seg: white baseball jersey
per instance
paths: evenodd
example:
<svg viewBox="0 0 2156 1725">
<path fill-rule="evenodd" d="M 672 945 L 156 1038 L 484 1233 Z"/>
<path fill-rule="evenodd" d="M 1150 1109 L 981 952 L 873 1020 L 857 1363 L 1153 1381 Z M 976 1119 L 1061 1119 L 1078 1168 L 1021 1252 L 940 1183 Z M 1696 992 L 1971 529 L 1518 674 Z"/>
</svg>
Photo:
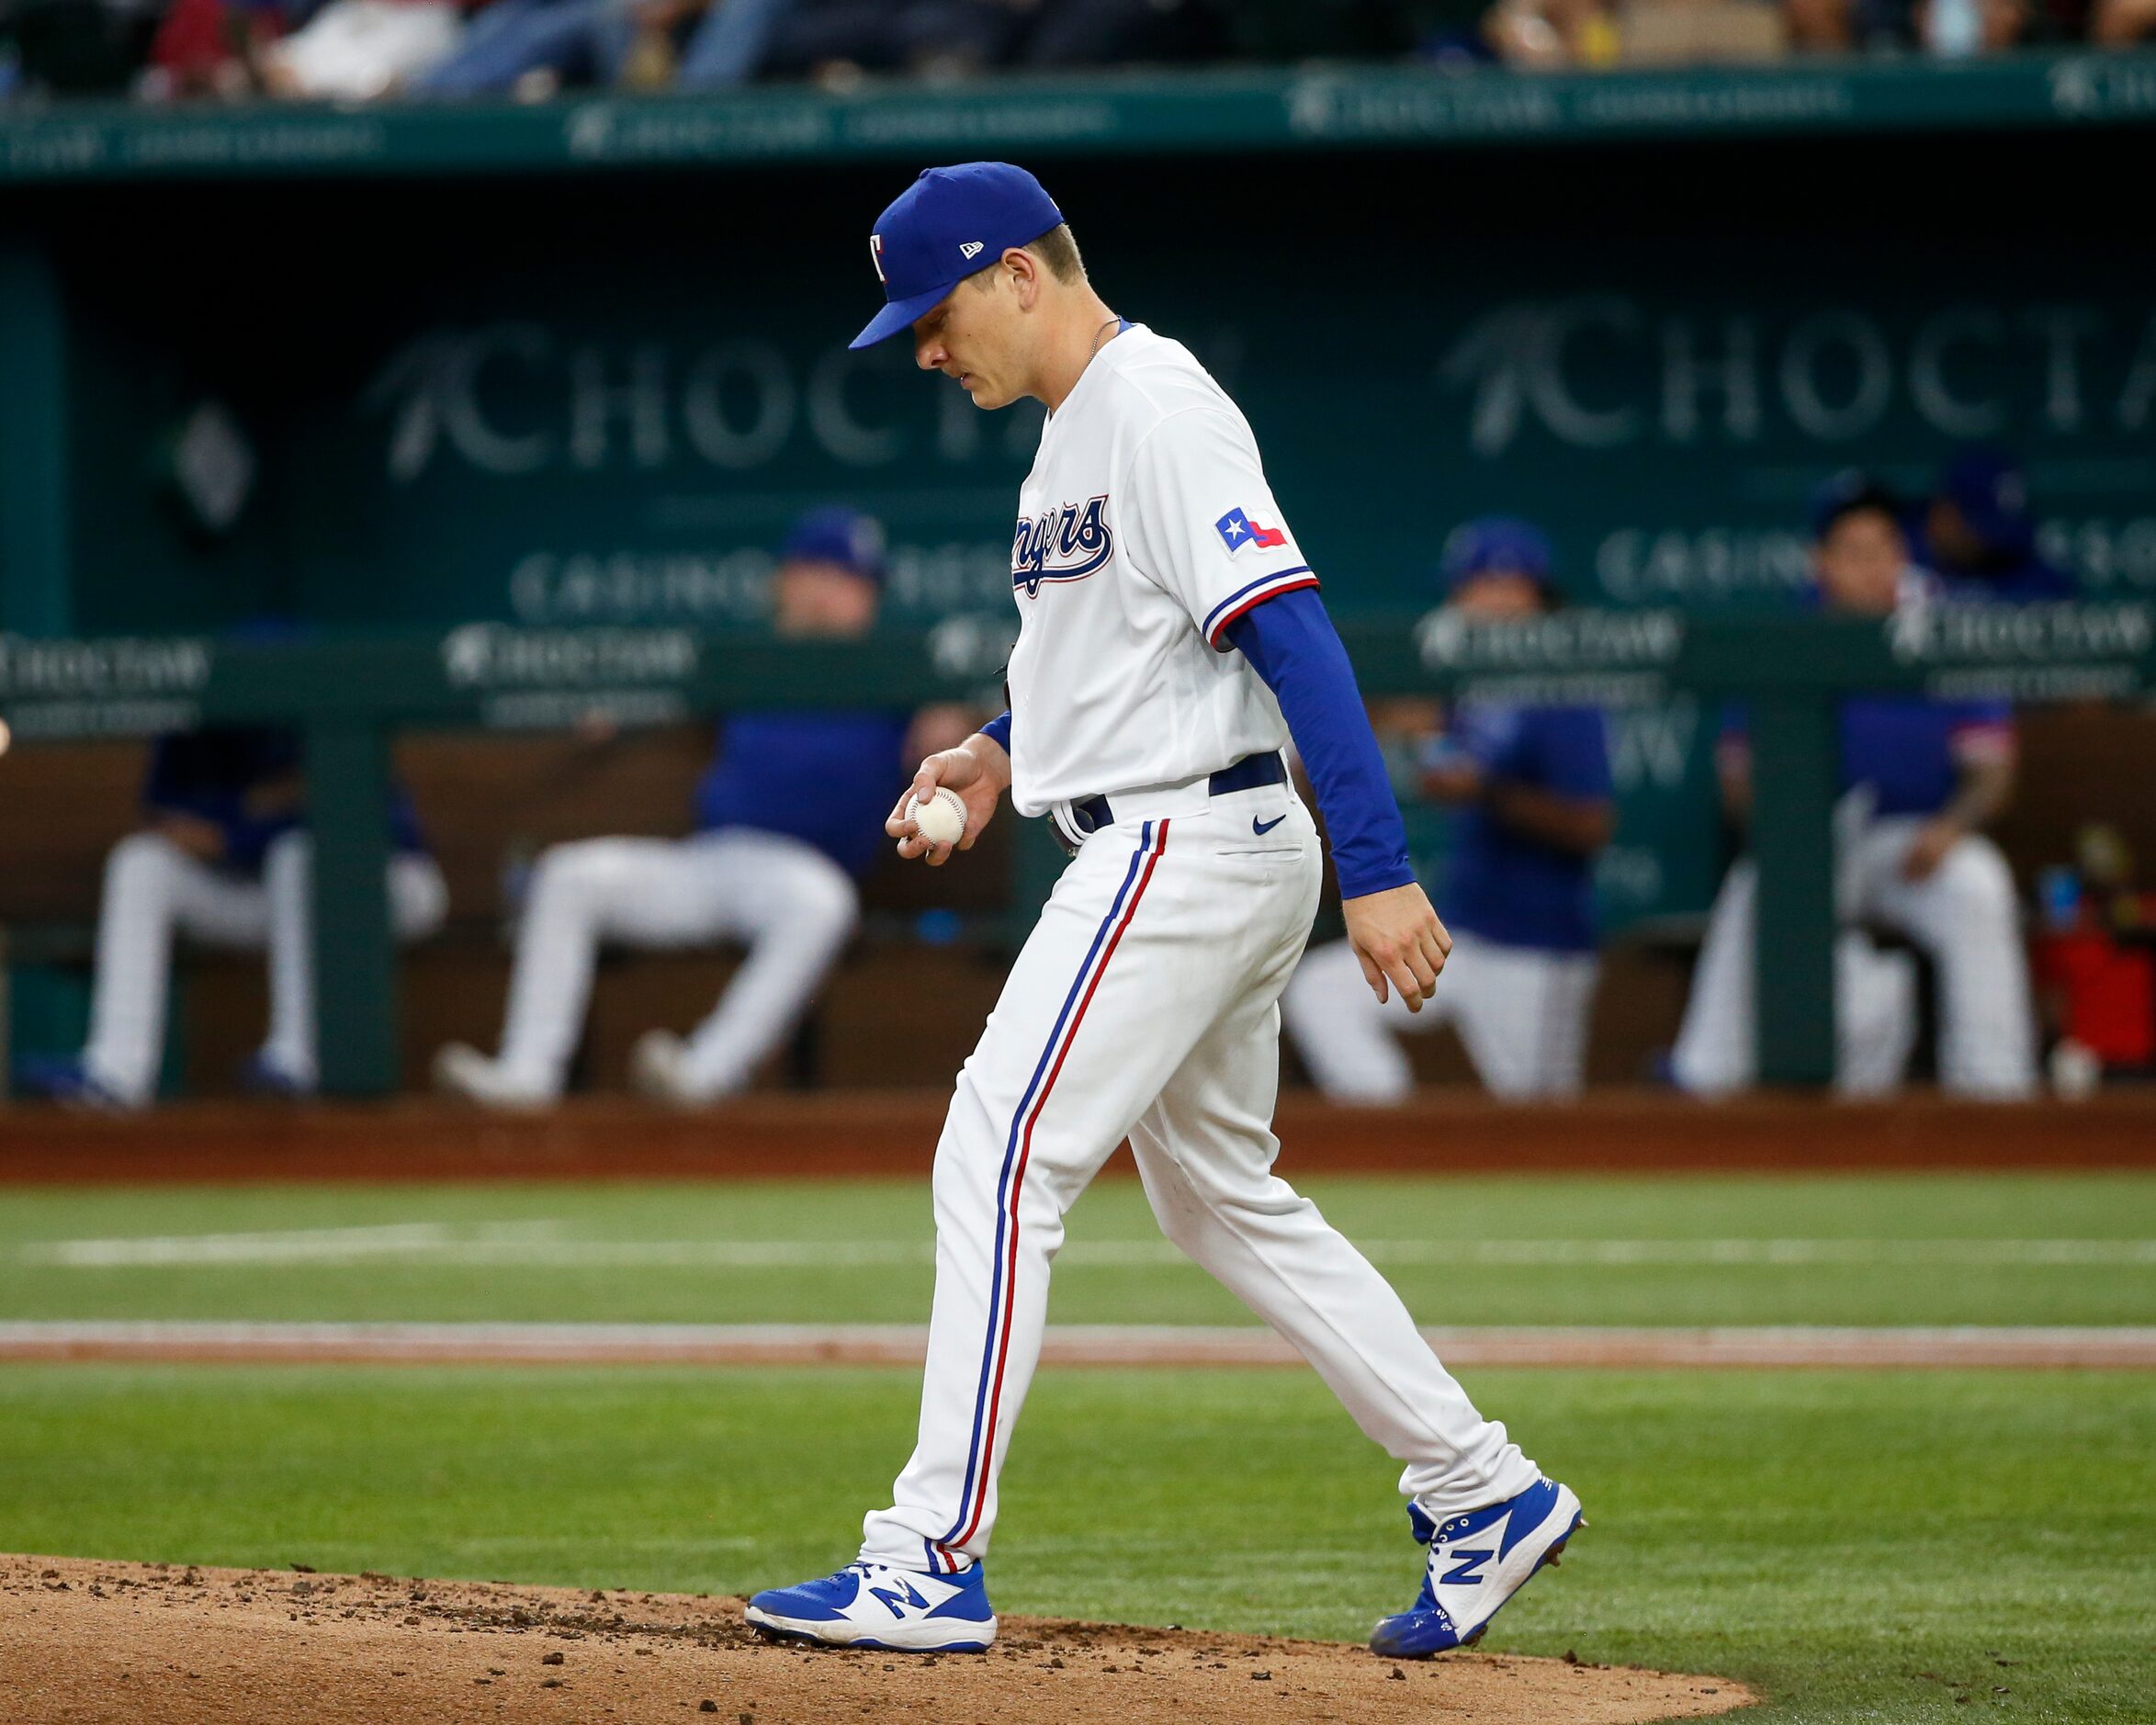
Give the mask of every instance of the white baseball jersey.
<svg viewBox="0 0 2156 1725">
<path fill-rule="evenodd" d="M 1260 601 L 1316 581 L 1267 485 L 1251 430 L 1233 401 L 1183 345 L 1135 324 L 1105 344 L 1045 425 L 1035 462 L 1022 488 L 1012 556 L 1013 590 L 1022 626 L 1010 662 L 1013 800 L 1021 814 L 1038 817 L 1061 801 L 1189 782 L 1288 741 L 1288 730 L 1273 694 L 1241 654 L 1226 649 L 1225 626 Z"/>
</svg>

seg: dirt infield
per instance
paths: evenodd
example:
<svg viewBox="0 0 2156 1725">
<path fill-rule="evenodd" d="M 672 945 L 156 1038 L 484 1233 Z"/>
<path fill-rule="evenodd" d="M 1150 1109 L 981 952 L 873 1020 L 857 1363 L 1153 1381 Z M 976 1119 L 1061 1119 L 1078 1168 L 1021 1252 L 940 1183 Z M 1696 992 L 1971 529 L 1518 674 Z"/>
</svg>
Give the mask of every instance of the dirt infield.
<svg viewBox="0 0 2156 1725">
<path fill-rule="evenodd" d="M 288 1180 L 541 1180 L 841 1178 L 927 1173 L 948 1098 L 943 1090 L 749 1095 L 715 1109 L 680 1111 L 615 1097 L 581 1098 L 526 1115 L 491 1113 L 425 1099 L 299 1106 L 197 1101 L 120 1117 L 31 1105 L 0 1105 L 0 1184 Z M 1983 1104 L 1917 1094 L 1882 1103 L 1845 1103 L 1811 1096 L 1763 1095 L 1711 1106 L 1657 1093 L 1610 1090 L 1565 1105 L 1504 1105 L 1471 1090 L 1430 1090 L 1400 1110 L 1338 1109 L 1305 1093 L 1283 1097 L 1276 1122 L 1284 1172 L 1607 1173 L 2156 1167 L 2156 1090 L 2111 1092 L 2081 1104 Z M 1120 1153 L 1110 1172 L 1133 1171 Z"/>
<path fill-rule="evenodd" d="M 457 1719 L 570 1725 L 717 1717 L 728 1725 L 819 1725 L 845 1719 L 1202 1725 L 1473 1719 L 1477 1725 L 1607 1725 L 1726 1713 L 1756 1698 L 1732 1681 L 1545 1659 L 1462 1655 L 1415 1664 L 1379 1660 L 1357 1646 L 1005 1618 L 998 1644 L 986 1657 L 841 1653 L 762 1644 L 744 1629 L 737 1599 L 0 1556 L 0 1684 L 11 1719 L 56 1725 L 398 1725 Z"/>
</svg>

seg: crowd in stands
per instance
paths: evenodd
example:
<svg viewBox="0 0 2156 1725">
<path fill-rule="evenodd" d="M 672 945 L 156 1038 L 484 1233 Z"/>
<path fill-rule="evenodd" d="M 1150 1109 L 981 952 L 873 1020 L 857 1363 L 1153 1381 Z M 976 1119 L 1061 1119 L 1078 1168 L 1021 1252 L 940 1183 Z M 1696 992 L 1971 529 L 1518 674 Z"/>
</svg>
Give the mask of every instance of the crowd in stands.
<svg viewBox="0 0 2156 1725">
<path fill-rule="evenodd" d="M 2116 47 L 2156 39 L 2156 0 L 0 0 L 0 100 L 130 96 L 146 100 L 542 98 L 570 88 L 713 91 L 755 83 L 813 81 L 834 88 L 879 73 L 949 82 L 988 72 L 1070 70 L 1127 65 L 1284 64 L 1317 59 L 1409 62 L 1439 70 L 1493 63 L 1531 70 L 1770 60 L 1789 52 L 1860 51 L 1961 57 L 2065 42 Z"/>
</svg>

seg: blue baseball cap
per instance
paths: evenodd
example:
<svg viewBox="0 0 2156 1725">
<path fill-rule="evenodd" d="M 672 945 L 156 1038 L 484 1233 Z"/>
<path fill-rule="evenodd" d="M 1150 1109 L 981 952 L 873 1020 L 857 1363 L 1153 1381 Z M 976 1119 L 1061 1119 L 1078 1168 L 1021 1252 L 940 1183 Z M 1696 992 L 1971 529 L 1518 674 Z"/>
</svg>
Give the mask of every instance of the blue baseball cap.
<svg viewBox="0 0 2156 1725">
<path fill-rule="evenodd" d="M 874 517 L 841 505 L 815 509 L 802 515 L 790 528 L 781 549 L 784 561 L 812 561 L 835 565 L 880 587 L 886 577 L 885 532 L 880 523 Z"/>
<path fill-rule="evenodd" d="M 1552 547 L 1545 533 L 1520 518 L 1495 515 L 1474 519 L 1454 529 L 1444 544 L 1439 569 L 1440 584 L 1450 593 L 1479 577 L 1495 573 L 1525 575 L 1546 588 L 1552 581 Z"/>
<path fill-rule="evenodd" d="M 863 349 L 899 333 L 944 298 L 961 280 L 995 262 L 1005 250 L 1027 245 L 1063 223 L 1062 213 L 1031 173 L 1005 163 L 980 162 L 928 169 L 882 212 L 871 238 L 872 255 L 888 302 L 849 345 Z"/>
<path fill-rule="evenodd" d="M 2005 451 L 1981 445 L 1958 449 L 1940 476 L 1936 494 L 1953 504 L 1976 537 L 1994 553 L 2026 552 L 2035 541 L 2026 473 L 2020 462 Z"/>
</svg>

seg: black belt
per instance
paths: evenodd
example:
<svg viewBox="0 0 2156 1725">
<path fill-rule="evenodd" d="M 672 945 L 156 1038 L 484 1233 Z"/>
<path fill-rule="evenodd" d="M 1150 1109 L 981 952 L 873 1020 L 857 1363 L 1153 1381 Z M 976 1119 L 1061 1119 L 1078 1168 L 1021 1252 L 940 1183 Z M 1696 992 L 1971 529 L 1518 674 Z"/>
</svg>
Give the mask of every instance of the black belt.
<svg viewBox="0 0 2156 1725">
<path fill-rule="evenodd" d="M 1285 784 L 1288 777 L 1283 759 L 1277 750 L 1247 756 L 1229 767 L 1211 774 L 1207 783 L 1208 795 L 1219 795 L 1270 784 Z M 1113 824 L 1114 818 L 1109 799 L 1101 795 L 1070 803 L 1070 819 L 1085 836 Z M 1052 819 L 1049 826 L 1067 852 L 1075 856 L 1078 847 L 1064 832 L 1060 822 Z"/>
</svg>

